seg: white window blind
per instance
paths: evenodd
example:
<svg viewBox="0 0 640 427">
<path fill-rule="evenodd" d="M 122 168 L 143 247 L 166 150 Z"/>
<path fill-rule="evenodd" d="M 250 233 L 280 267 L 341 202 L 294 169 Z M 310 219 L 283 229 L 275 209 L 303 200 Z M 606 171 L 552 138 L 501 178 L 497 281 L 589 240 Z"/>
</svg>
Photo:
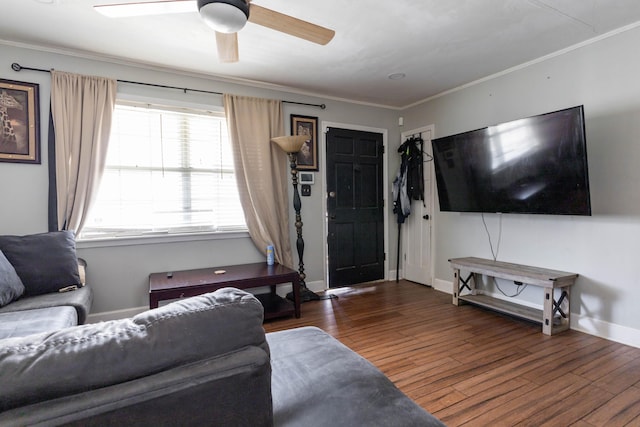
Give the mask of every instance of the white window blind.
<svg viewBox="0 0 640 427">
<path fill-rule="evenodd" d="M 107 237 L 168 233 L 186 233 L 247 230 L 239 199 L 225 118 L 222 113 L 118 103 L 115 109 L 105 169 L 95 203 L 81 233 L 80 238 Z"/>
</svg>

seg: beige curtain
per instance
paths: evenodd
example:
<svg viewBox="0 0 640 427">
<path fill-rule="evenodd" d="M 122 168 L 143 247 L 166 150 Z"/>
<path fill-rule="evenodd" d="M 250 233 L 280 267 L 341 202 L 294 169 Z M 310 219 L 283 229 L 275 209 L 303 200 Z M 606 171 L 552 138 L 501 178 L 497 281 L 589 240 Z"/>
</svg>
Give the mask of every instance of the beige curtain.
<svg viewBox="0 0 640 427">
<path fill-rule="evenodd" d="M 286 154 L 276 145 L 270 142 L 271 137 L 284 135 L 282 101 L 237 96 L 224 94 L 224 105 L 233 151 L 236 175 L 241 201 L 250 235 L 255 245 L 264 252 L 268 244 L 274 244 L 276 262 L 293 268 L 290 238 L 288 184 L 289 168 Z"/>
<path fill-rule="evenodd" d="M 63 72 L 52 71 L 51 98 L 51 107 L 55 136 L 57 207 L 58 229 L 73 230 L 77 233 L 81 230 L 87 213 L 99 184 L 104 167 L 113 111 L 115 104 L 117 84 L 116 80 L 99 77 L 85 76 Z"/>
</svg>

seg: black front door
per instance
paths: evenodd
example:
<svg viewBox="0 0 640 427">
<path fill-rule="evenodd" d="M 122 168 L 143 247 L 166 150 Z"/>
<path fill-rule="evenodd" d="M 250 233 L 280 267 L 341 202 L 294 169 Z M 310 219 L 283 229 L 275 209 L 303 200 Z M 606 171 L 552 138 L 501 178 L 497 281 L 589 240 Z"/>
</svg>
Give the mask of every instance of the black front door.
<svg viewBox="0 0 640 427">
<path fill-rule="evenodd" d="M 384 228 L 383 197 L 383 143 L 382 134 L 335 128 L 330 128 L 327 132 L 327 190 L 329 287 L 337 287 L 376 280 L 384 279 Z"/>
</svg>

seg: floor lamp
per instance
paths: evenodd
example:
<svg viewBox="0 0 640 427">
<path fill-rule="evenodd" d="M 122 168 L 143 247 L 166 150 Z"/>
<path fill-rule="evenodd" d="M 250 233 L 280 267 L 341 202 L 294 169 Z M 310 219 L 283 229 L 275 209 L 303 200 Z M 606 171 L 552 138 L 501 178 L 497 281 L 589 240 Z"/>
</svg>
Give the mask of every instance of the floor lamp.
<svg viewBox="0 0 640 427">
<path fill-rule="evenodd" d="M 284 136 L 271 138 L 271 141 L 275 143 L 288 155 L 290 163 L 290 172 L 292 177 L 294 192 L 293 205 L 295 212 L 295 225 L 297 233 L 296 245 L 299 261 L 300 291 L 301 302 L 315 300 L 320 300 L 319 296 L 307 288 L 305 278 L 303 257 L 304 249 L 304 241 L 302 235 L 302 222 L 300 213 L 301 209 L 301 201 L 298 190 L 297 154 L 308 138 L 306 134 L 296 136 Z M 293 299 L 293 293 L 287 295 L 287 299 Z"/>
</svg>

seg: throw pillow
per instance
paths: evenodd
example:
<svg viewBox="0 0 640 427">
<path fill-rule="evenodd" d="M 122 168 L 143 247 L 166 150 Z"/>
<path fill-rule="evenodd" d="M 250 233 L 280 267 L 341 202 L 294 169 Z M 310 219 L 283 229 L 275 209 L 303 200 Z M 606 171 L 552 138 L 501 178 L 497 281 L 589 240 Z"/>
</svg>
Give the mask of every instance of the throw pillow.
<svg viewBox="0 0 640 427">
<path fill-rule="evenodd" d="M 17 274 L 14 268 L 4 255 L 2 251 L 0 251 L 0 307 L 4 306 L 21 296 L 25 290 L 24 286 L 20 278 Z"/>
<path fill-rule="evenodd" d="M 21 236 L 0 236 L 0 249 L 15 269 L 25 288 L 25 294 L 30 296 L 53 292 L 74 285 L 80 286 L 80 281 L 75 243 L 75 234 L 71 231 L 61 231 Z"/>
</svg>

